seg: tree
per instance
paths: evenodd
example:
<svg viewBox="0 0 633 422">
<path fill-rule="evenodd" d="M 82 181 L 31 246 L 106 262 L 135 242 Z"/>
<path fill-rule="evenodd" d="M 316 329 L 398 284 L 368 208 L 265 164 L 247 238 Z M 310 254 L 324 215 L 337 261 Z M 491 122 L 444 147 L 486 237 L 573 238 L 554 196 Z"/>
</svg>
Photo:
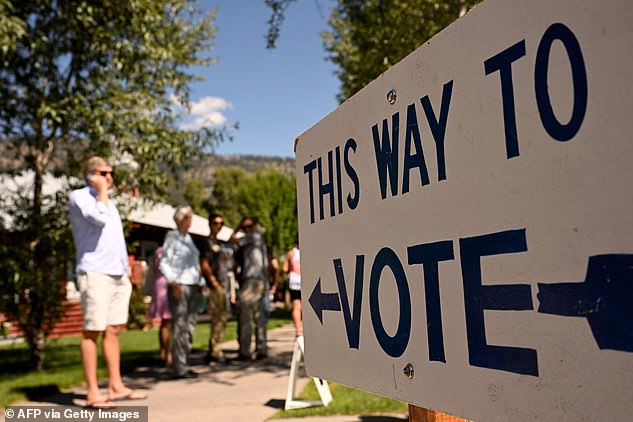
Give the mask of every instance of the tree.
<svg viewBox="0 0 633 422">
<path fill-rule="evenodd" d="M 38 229 L 47 233 L 40 238 L 39 244 L 34 249 L 24 242 L 36 237 L 32 233 L 35 229 L 28 221 L 31 217 L 28 206 L 24 197 L 17 197 L 18 204 L 13 205 L 16 212 L 12 216 L 13 227 L 20 227 L 19 231 L 9 232 L 2 227 L 0 239 L 0 309 L 19 324 L 30 347 L 30 360 L 35 368 L 42 369 L 46 339 L 62 312 L 62 302 L 65 292 L 59 280 L 65 276 L 67 259 L 72 252 L 72 247 L 68 230 L 66 212 L 66 195 L 58 191 L 55 198 L 59 206 L 46 208 L 41 219 L 41 225 Z M 16 234 L 21 236 L 16 242 Z M 3 202 L 7 200 L 5 195 Z"/>
<path fill-rule="evenodd" d="M 341 90 L 337 97 L 340 102 L 344 101 L 462 15 L 481 0 L 338 0 L 332 10 L 328 23 L 332 30 L 322 33 L 325 47 L 329 54 L 329 59 L 339 68 L 335 72 L 341 83 Z M 295 0 L 264 0 L 271 10 L 271 17 L 268 22 L 267 47 L 273 48 L 278 37 L 286 8 Z"/>
<path fill-rule="evenodd" d="M 275 169 L 261 169 L 252 174 L 235 167 L 226 168 L 218 168 L 213 186 L 212 203 L 212 212 L 217 212 L 223 215 L 228 225 L 236 226 L 243 216 L 252 216 L 257 218 L 259 222 L 266 230 L 264 236 L 277 254 L 283 253 L 296 243 L 297 233 L 296 185 L 294 176 L 288 176 Z"/>
<path fill-rule="evenodd" d="M 186 202 L 192 209 L 194 213 L 206 217 L 210 206 L 202 181 L 197 179 L 190 179 L 185 182 L 184 187 L 183 195 Z"/>
<path fill-rule="evenodd" d="M 265 4 L 271 9 L 271 16 L 267 22 L 269 27 L 266 39 L 267 39 L 267 43 L 266 47 L 269 49 L 274 49 L 278 38 L 280 34 L 281 27 L 285 18 L 285 12 L 287 8 L 291 3 L 297 0 L 265 0 Z"/>
<path fill-rule="evenodd" d="M 336 73 L 341 83 L 341 91 L 337 98 L 342 102 L 351 96 L 459 17 L 480 0 L 340 0 L 328 20 L 331 30 L 322 34 L 331 61 L 339 67 Z"/>
<path fill-rule="evenodd" d="M 221 167 L 217 168 L 213 182 L 210 203 L 209 213 L 215 212 L 221 214 L 224 218 L 227 225 L 234 228 L 240 221 L 242 217 L 241 211 L 239 207 L 239 202 L 237 191 L 247 178 L 247 173 L 239 167 L 230 166 L 228 167 Z"/>
<path fill-rule="evenodd" d="M 0 63 L 0 145 L 3 156 L 11 159 L 17 164 L 10 172 L 26 174 L 33 180 L 19 192 L 18 198 L 1 211 L 15 217 L 10 232 L 12 247 L 2 251 L 1 309 L 19 322 L 32 351 L 33 365 L 41 370 L 44 357 L 43 340 L 59 314 L 58 305 L 63 296 L 50 287 L 53 278 L 61 277 L 59 270 L 68 256 L 60 256 L 48 267 L 51 256 L 68 249 L 64 247 L 70 237 L 65 212 L 65 194 L 46 197 L 42 189 L 45 174 L 79 175 L 81 165 L 88 156 L 96 154 L 111 158 L 117 169 L 116 184 L 122 191 L 140 188 L 147 199 L 165 195 L 169 181 L 200 149 L 213 147 L 227 132 L 222 130 L 179 131 L 173 97 L 187 106 L 189 83 L 198 78 L 189 71 L 191 66 L 211 64 L 214 60 L 206 56 L 216 32 L 213 24 L 215 13 L 202 14 L 191 0 L 21 0 L 0 0 Z M 53 295 L 51 301 L 41 299 Z M 51 224 L 56 230 L 46 229 Z"/>
<path fill-rule="evenodd" d="M 294 176 L 288 177 L 273 169 L 259 170 L 238 187 L 237 198 L 242 216 L 253 216 L 257 218 L 259 223 L 266 229 L 264 236 L 268 245 L 272 246 L 276 254 L 282 253 L 295 244 L 298 233 L 296 198 L 296 182 Z"/>
</svg>

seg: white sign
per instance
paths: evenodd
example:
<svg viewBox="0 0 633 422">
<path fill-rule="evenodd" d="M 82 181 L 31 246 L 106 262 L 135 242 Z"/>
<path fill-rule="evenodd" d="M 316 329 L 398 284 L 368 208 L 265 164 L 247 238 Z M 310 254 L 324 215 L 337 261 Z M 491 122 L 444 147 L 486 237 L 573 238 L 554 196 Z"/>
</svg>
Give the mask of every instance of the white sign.
<svg viewBox="0 0 633 422">
<path fill-rule="evenodd" d="M 631 126 L 633 109 L 633 1 L 562 0 L 554 1 L 487 0 L 385 73 L 300 137 L 296 154 L 307 370 L 312 375 L 432 409 L 480 421 L 561 420 L 630 420 L 633 413 L 633 142 Z"/>
</svg>

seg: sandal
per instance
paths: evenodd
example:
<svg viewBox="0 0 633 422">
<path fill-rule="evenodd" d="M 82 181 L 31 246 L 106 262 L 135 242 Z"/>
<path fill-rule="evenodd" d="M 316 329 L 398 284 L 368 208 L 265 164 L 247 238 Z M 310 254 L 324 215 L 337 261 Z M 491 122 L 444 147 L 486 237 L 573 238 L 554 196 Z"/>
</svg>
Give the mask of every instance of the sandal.
<svg viewBox="0 0 633 422">
<path fill-rule="evenodd" d="M 141 392 L 136 390 L 131 389 L 126 393 L 125 393 L 113 396 L 110 396 L 109 400 L 112 401 L 116 401 L 137 400 L 142 400 L 147 399 L 147 394 Z"/>
<path fill-rule="evenodd" d="M 100 409 L 107 409 L 115 407 L 115 405 L 112 400 L 108 399 L 99 399 L 101 400 L 90 401 L 86 401 L 83 407 L 87 408 Z"/>
</svg>

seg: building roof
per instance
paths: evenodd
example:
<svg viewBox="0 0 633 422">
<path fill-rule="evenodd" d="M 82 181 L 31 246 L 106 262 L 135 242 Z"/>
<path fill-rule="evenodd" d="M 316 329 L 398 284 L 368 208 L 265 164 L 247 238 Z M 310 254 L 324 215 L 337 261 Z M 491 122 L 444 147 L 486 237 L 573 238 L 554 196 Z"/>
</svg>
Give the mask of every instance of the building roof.
<svg viewBox="0 0 633 422">
<path fill-rule="evenodd" d="M 177 229 L 173 217 L 175 210 L 173 206 L 162 203 L 149 204 L 136 198 L 132 198 L 126 195 L 119 195 L 117 199 L 121 202 L 129 202 L 130 207 L 124 207 L 132 210 L 126 214 L 122 212 L 122 218 L 135 223 L 170 229 Z M 0 175 L 0 193 L 4 197 L 17 195 L 33 188 L 33 171 L 28 171 L 17 175 L 10 175 L 6 174 Z M 44 176 L 43 195 L 51 195 L 61 190 L 69 190 L 71 185 L 79 183 L 78 179 L 70 177 L 56 177 L 48 173 Z M 209 236 L 210 231 L 207 219 L 194 213 L 190 233 L 202 236 Z M 224 226 L 218 236 L 220 240 L 228 241 L 234 230 Z M 13 218 L 10 214 L 2 213 L 1 218 L 6 228 L 12 227 Z"/>
<path fill-rule="evenodd" d="M 170 205 L 159 203 L 152 206 L 141 206 L 133 210 L 128 214 L 127 219 L 132 222 L 158 227 L 170 229 L 176 229 L 176 225 L 173 218 L 176 209 Z M 189 232 L 193 234 L 204 236 L 209 236 L 210 231 L 207 219 L 198 215 L 194 214 Z"/>
</svg>

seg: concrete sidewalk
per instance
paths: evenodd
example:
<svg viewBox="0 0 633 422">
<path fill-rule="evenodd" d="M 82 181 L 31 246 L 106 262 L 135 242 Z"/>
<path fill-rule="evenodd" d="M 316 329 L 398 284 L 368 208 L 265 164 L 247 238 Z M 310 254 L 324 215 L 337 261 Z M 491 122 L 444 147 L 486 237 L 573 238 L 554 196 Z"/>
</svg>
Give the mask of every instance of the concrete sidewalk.
<svg viewBox="0 0 633 422">
<path fill-rule="evenodd" d="M 290 363 L 295 340 L 293 326 L 286 326 L 269 332 L 269 357 L 263 361 L 244 362 L 210 366 L 204 363 L 203 355 L 199 353 L 192 356 L 192 369 L 199 374 L 199 378 L 171 380 L 166 369 L 153 367 L 142 367 L 124 377 L 128 387 L 145 390 L 149 394 L 146 400 L 125 401 L 117 402 L 122 406 L 140 405 L 149 407 L 149 422 L 204 421 L 222 422 L 263 421 L 271 417 L 278 409 L 283 408 L 288 386 Z M 386 415 L 384 416 L 344 416 L 284 419 L 284 421 L 379 422 L 408 420 L 406 415 Z M 18 403 L 14 405 L 71 405 L 79 403 L 85 398 L 85 387 L 78 387 L 40 402 Z M 222 345 L 229 357 L 235 356 L 238 348 L 236 340 Z M 299 393 L 310 379 L 302 376 L 296 385 Z"/>
</svg>

